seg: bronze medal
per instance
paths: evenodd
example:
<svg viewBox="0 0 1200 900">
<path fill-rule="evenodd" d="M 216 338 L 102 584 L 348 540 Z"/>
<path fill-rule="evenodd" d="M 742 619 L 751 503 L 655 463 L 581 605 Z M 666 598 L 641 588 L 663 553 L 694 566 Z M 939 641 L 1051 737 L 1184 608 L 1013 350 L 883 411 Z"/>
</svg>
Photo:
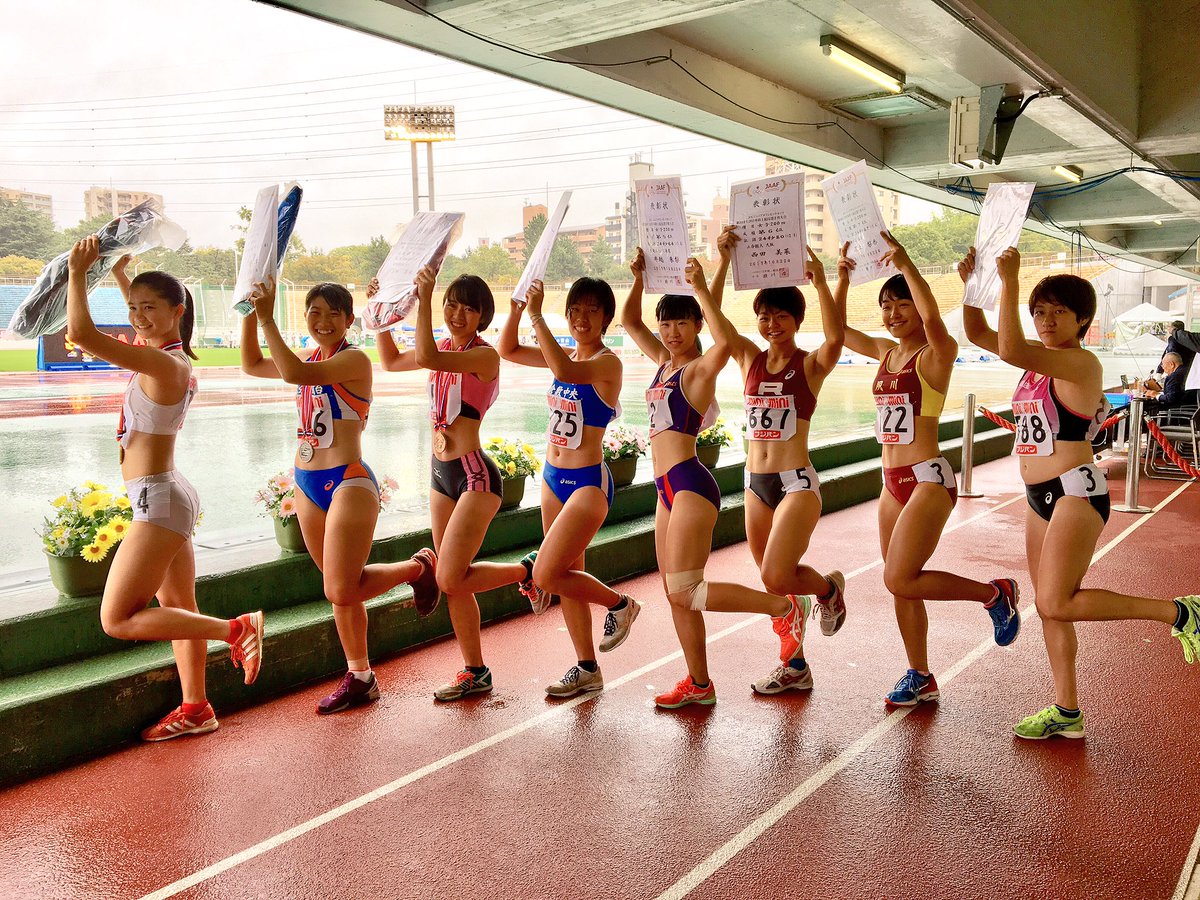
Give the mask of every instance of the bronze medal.
<svg viewBox="0 0 1200 900">
<path fill-rule="evenodd" d="M 314 448 L 312 444 L 305 440 L 301 440 L 298 447 L 298 455 L 301 461 L 306 463 L 311 461 L 314 455 Z"/>
<path fill-rule="evenodd" d="M 445 432 L 441 430 L 436 430 L 433 436 L 433 449 L 436 454 L 443 454 L 447 451 L 448 441 Z"/>
</svg>

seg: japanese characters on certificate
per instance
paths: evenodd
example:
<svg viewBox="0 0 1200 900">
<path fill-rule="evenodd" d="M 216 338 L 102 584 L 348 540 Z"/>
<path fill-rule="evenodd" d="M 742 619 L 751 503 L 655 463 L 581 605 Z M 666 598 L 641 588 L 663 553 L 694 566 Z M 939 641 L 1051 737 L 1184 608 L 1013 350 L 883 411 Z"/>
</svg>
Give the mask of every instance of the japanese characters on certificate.
<svg viewBox="0 0 1200 900">
<path fill-rule="evenodd" d="M 460 212 L 419 212 L 405 227 L 386 257 L 376 276 L 379 283 L 379 291 L 365 306 L 363 316 L 364 327 L 373 332 L 388 330 L 401 322 L 411 311 L 417 300 L 415 281 L 417 273 L 426 265 L 440 267 L 449 249 L 462 233 L 465 214 Z"/>
<path fill-rule="evenodd" d="M 996 307 L 1001 287 L 995 259 L 1006 249 L 1017 244 L 1035 187 L 1035 183 L 993 183 L 989 185 L 977 228 L 975 243 L 977 265 L 965 284 L 964 304 L 991 310 Z"/>
<path fill-rule="evenodd" d="M 829 210 L 837 227 L 841 244 L 849 242 L 848 255 L 857 264 L 851 275 L 851 286 L 898 274 L 895 267 L 881 261 L 888 248 L 880 233 L 887 230 L 870 180 L 865 161 L 860 161 L 822 181 Z"/>
<path fill-rule="evenodd" d="M 690 252 L 690 244 L 680 178 L 675 176 L 635 180 L 636 207 L 638 218 L 639 246 L 643 249 L 646 265 L 643 281 L 646 292 L 653 294 L 673 294 L 694 295 L 693 287 L 685 280 L 685 269 Z"/>
<path fill-rule="evenodd" d="M 556 207 L 531 253 L 520 278 L 511 296 L 513 300 L 520 304 L 525 305 L 528 289 L 534 280 L 544 279 L 549 259 L 563 221 L 568 210 L 572 191 L 567 191 L 562 194 Z"/>
<path fill-rule="evenodd" d="M 730 203 L 731 218 L 741 239 L 734 247 L 732 262 L 735 289 L 742 290 L 792 286 L 806 282 L 806 247 L 807 241 L 803 211 L 804 173 L 789 173 L 732 184 Z"/>
<path fill-rule="evenodd" d="M 265 281 L 268 276 L 276 277 L 278 273 L 277 244 L 278 195 L 280 190 L 277 183 L 263 188 L 258 192 L 244 246 L 233 297 L 235 310 L 246 316 L 254 309 L 249 299 L 256 283 Z"/>
</svg>

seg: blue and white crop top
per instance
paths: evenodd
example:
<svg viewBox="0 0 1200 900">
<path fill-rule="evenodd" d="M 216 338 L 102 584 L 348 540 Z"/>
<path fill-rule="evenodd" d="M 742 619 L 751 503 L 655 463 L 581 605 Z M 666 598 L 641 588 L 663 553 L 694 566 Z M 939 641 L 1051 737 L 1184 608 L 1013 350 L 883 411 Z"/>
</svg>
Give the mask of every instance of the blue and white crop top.
<svg viewBox="0 0 1200 900">
<path fill-rule="evenodd" d="M 584 427 L 604 428 L 620 414 L 620 403 L 615 408 L 606 403 L 599 395 L 594 385 L 563 382 L 555 377 L 547 393 L 547 400 L 550 413 L 546 434 L 548 444 L 569 449 L 578 449 L 581 444 Z M 605 348 L 595 355 L 612 352 Z"/>
<path fill-rule="evenodd" d="M 132 432 L 156 434 L 175 434 L 181 429 L 191 402 L 197 390 L 197 382 L 194 375 L 189 374 L 188 385 L 182 399 L 175 404 L 167 405 L 157 403 L 146 394 L 139 381 L 139 373 L 134 372 L 125 390 L 117 434 L 117 440 L 122 448 L 127 449 Z M 191 362 L 183 349 L 183 345 L 181 341 L 168 344 L 159 349 L 178 356 L 186 362 L 191 370 Z"/>
</svg>

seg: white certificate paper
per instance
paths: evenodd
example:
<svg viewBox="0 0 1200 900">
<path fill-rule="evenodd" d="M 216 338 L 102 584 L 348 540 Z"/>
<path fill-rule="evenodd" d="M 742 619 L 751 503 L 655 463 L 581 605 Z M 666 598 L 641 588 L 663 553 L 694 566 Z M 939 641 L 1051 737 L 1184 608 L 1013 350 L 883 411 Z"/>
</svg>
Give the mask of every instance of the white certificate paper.
<svg viewBox="0 0 1200 900">
<path fill-rule="evenodd" d="M 263 188 L 258 192 L 244 246 L 233 297 L 234 309 L 244 316 L 253 311 L 253 306 L 249 299 L 256 283 L 278 275 L 277 242 L 278 220 L 278 185 L 274 184 Z"/>
<path fill-rule="evenodd" d="M 1006 249 L 1017 245 L 1035 187 L 1035 183 L 990 183 L 975 236 L 976 266 L 965 285 L 964 304 L 990 310 L 994 309 L 999 298 L 1001 286 L 995 259 Z"/>
<path fill-rule="evenodd" d="M 543 280 L 551 254 L 563 221 L 568 210 L 572 191 L 566 191 L 561 196 L 536 245 L 528 256 L 525 268 L 512 294 L 512 299 L 522 305 L 526 302 L 526 296 L 530 286 L 534 280 Z"/>
<path fill-rule="evenodd" d="M 461 235 L 466 214 L 459 212 L 419 212 L 403 229 L 377 273 L 379 291 L 366 305 L 363 314 L 363 326 L 368 330 L 377 333 L 395 327 L 410 313 L 417 300 L 415 280 L 417 273 L 426 265 L 440 267 L 449 249 Z"/>
<path fill-rule="evenodd" d="M 889 248 L 880 233 L 887 230 L 869 177 L 865 161 L 860 161 L 822 181 L 828 207 L 837 227 L 840 243 L 849 242 L 848 255 L 857 264 L 851 275 L 851 285 L 863 284 L 883 277 L 890 277 L 898 272 L 893 265 L 883 263 L 882 258 Z"/>
<path fill-rule="evenodd" d="M 690 244 L 680 178 L 676 176 L 635 180 L 636 205 L 638 218 L 639 244 L 645 255 L 644 287 L 647 293 L 695 295 L 692 286 L 686 281 L 684 273 L 690 253 Z"/>
<path fill-rule="evenodd" d="M 735 289 L 742 290 L 786 287 L 806 283 L 807 241 L 803 208 L 804 173 L 791 173 L 782 175 L 736 183 L 731 188 L 731 219 L 741 240 L 734 245 L 732 260 Z"/>
<path fill-rule="evenodd" d="M 1200 389 L 1200 363 L 1193 359 L 1185 384 L 1185 390 L 1191 390 Z"/>
</svg>

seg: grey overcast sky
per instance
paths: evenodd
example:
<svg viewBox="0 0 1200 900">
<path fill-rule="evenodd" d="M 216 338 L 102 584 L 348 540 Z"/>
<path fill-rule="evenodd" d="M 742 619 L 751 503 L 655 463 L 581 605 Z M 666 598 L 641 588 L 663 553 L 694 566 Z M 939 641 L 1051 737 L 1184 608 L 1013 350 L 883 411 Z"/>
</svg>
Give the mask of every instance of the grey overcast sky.
<svg viewBox="0 0 1200 900">
<path fill-rule="evenodd" d="M 91 184 L 162 193 L 168 215 L 186 228 L 193 246 L 230 246 L 239 205 L 251 206 L 258 187 L 274 181 L 300 181 L 306 192 L 297 230 L 308 246 L 329 249 L 392 233 L 412 212 L 408 145 L 383 141 L 382 108 L 385 103 L 455 104 L 459 139 L 435 147 L 437 207 L 467 212 L 462 249 L 483 239 L 495 241 L 520 229 L 522 202 L 554 202 L 563 189 L 575 190 L 567 225 L 599 224 L 623 196 L 629 157 L 640 152 L 662 174 L 682 174 L 689 210 L 705 213 L 730 182 L 763 174 L 763 156 L 383 40 L 245 0 L 41 0 L 37 3 L 0 0 L 8 37 L 0 61 L 0 186 L 52 194 L 57 226 L 74 225 L 83 215 L 83 193 Z M 935 207 L 906 197 L 901 213 L 905 222 L 925 219 Z"/>
</svg>

